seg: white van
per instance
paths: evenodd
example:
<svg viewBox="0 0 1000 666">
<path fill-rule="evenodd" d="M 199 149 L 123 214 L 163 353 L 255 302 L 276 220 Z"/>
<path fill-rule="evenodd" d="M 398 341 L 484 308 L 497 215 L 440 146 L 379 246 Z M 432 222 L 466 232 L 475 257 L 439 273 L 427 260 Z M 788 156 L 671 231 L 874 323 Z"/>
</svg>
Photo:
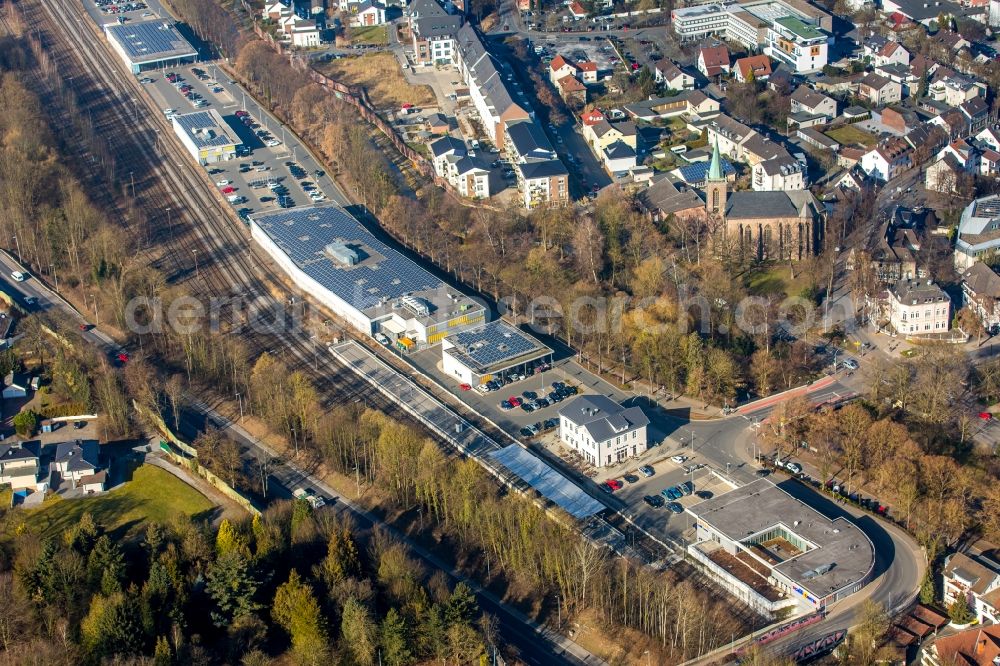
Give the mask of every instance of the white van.
<svg viewBox="0 0 1000 666">
<path fill-rule="evenodd" d="M 670 151 L 675 154 L 681 154 L 686 153 L 688 149 L 686 145 L 682 144 L 681 145 L 670 147 Z"/>
<path fill-rule="evenodd" d="M 19 282 L 23 282 L 27 278 L 27 274 L 23 272 L 15 270 L 11 273 L 11 277 L 14 281 Z"/>
</svg>

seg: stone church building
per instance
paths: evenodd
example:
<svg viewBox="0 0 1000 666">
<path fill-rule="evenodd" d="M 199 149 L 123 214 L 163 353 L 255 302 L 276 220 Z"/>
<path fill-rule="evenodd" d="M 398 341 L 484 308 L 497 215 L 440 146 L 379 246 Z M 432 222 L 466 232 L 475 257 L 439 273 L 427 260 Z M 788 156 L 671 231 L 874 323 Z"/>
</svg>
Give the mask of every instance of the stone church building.
<svg viewBox="0 0 1000 666">
<path fill-rule="evenodd" d="M 728 185 L 722 170 L 719 148 L 715 145 L 705 188 L 705 209 L 722 222 L 719 232 L 723 242 L 736 241 L 747 257 L 753 260 L 801 260 L 820 252 L 825 220 L 823 207 L 808 190 L 788 191 L 748 191 L 728 192 Z"/>
</svg>

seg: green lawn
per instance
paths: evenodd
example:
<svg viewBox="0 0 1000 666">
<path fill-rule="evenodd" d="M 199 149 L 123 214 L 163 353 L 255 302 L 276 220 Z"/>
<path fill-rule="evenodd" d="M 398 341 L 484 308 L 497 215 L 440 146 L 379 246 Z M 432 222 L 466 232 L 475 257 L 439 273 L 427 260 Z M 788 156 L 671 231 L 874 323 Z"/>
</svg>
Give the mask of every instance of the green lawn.
<svg viewBox="0 0 1000 666">
<path fill-rule="evenodd" d="M 388 34 L 386 25 L 380 25 L 378 26 L 373 26 L 354 28 L 351 29 L 351 40 L 352 44 L 388 45 Z"/>
<path fill-rule="evenodd" d="M 844 125 L 844 126 L 825 132 L 826 135 L 841 144 L 849 146 L 855 144 L 869 148 L 875 145 L 877 140 L 875 136 L 853 125 Z"/>
<path fill-rule="evenodd" d="M 27 511 L 26 522 L 45 535 L 58 535 L 77 522 L 83 514 L 89 512 L 96 522 L 110 531 L 118 531 L 119 538 L 129 532 L 142 531 L 144 522 L 153 521 L 168 524 L 178 516 L 190 517 L 209 513 L 215 506 L 209 499 L 168 472 L 153 466 L 143 465 L 133 472 L 132 480 L 104 495 L 79 499 L 50 498 L 42 507 Z"/>
<path fill-rule="evenodd" d="M 799 279 L 792 280 L 788 264 L 774 266 L 754 269 L 749 276 L 748 289 L 751 294 L 760 296 L 775 295 L 798 296 L 807 283 Z"/>
</svg>

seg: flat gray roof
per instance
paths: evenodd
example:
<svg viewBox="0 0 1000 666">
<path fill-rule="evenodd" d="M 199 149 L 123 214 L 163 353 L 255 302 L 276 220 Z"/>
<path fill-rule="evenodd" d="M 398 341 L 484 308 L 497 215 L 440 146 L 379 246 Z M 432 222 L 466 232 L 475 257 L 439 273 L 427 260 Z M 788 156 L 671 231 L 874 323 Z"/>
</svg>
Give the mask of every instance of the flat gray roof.
<svg viewBox="0 0 1000 666">
<path fill-rule="evenodd" d="M 300 270 L 347 303 L 371 318 L 392 313 L 395 302 L 412 295 L 429 308 L 429 314 L 415 317 L 432 323 L 483 310 L 482 306 L 435 276 L 376 237 L 348 212 L 335 203 L 253 213 L 249 217 Z M 336 241 L 357 253 L 358 261 L 353 266 L 337 262 L 326 252 L 326 246 Z"/>
<path fill-rule="evenodd" d="M 454 346 L 444 351 L 480 375 L 501 370 L 516 364 L 528 362 L 550 354 L 552 350 L 535 339 L 502 320 L 495 320 L 482 326 L 449 336 L 445 340 Z"/>
<path fill-rule="evenodd" d="M 139 64 L 168 59 L 197 56 L 197 51 L 177 30 L 171 22 L 163 19 L 155 19 L 150 21 L 129 22 L 123 25 L 113 24 L 105 26 L 107 34 L 119 44 L 133 63 Z"/>
<path fill-rule="evenodd" d="M 530 452 L 515 443 L 488 455 L 530 485 L 542 495 L 563 509 L 573 517 L 579 519 L 587 518 L 605 509 L 604 505 L 586 493 L 569 479 Z"/>
<path fill-rule="evenodd" d="M 785 560 L 771 568 L 819 599 L 858 582 L 867 576 L 874 566 L 874 549 L 871 541 L 856 525 L 841 517 L 830 519 L 812 507 L 796 499 L 767 479 L 758 479 L 746 485 L 692 506 L 687 510 L 699 521 L 735 542 L 742 542 L 753 536 L 779 526 L 814 545 L 811 550 Z"/>
<path fill-rule="evenodd" d="M 178 125 L 197 147 L 201 148 L 216 147 L 241 144 L 239 140 L 230 135 L 230 127 L 215 109 L 178 115 L 172 120 Z"/>
</svg>

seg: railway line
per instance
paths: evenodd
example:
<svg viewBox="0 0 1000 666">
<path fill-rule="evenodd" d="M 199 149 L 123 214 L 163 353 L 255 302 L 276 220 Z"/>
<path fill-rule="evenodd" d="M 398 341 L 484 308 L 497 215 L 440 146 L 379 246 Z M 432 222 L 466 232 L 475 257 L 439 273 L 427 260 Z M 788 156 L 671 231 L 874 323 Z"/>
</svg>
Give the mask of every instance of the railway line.
<svg viewBox="0 0 1000 666">
<path fill-rule="evenodd" d="M 116 158 L 116 171 L 127 196 L 133 196 L 135 206 L 146 211 L 155 230 L 152 240 L 167 251 L 152 264 L 166 274 L 169 283 L 184 284 L 196 298 L 237 298 L 262 312 L 286 313 L 296 297 L 288 293 L 283 300 L 271 296 L 282 277 L 262 262 L 253 262 L 248 231 L 217 194 L 204 169 L 185 159 L 176 160 L 173 155 L 186 155 L 162 114 L 155 108 L 134 76 L 124 71 L 121 62 L 106 49 L 95 25 L 75 0 L 53 0 L 42 3 L 33 1 L 20 3 L 32 24 L 58 27 L 41 31 L 39 36 L 60 67 L 68 71 L 82 71 L 88 74 L 72 79 L 80 99 L 92 115 L 96 131 L 106 137 Z M 253 356 L 267 350 L 277 351 L 290 370 L 300 369 L 315 377 L 320 394 L 329 402 L 360 399 L 388 413 L 396 413 L 395 405 L 338 365 L 328 354 L 318 354 L 308 330 L 286 325 L 272 335 L 252 330 L 231 307 L 220 309 L 220 320 L 234 333 L 251 344 Z M 102 48 L 86 48 L 97 40 Z"/>
</svg>

